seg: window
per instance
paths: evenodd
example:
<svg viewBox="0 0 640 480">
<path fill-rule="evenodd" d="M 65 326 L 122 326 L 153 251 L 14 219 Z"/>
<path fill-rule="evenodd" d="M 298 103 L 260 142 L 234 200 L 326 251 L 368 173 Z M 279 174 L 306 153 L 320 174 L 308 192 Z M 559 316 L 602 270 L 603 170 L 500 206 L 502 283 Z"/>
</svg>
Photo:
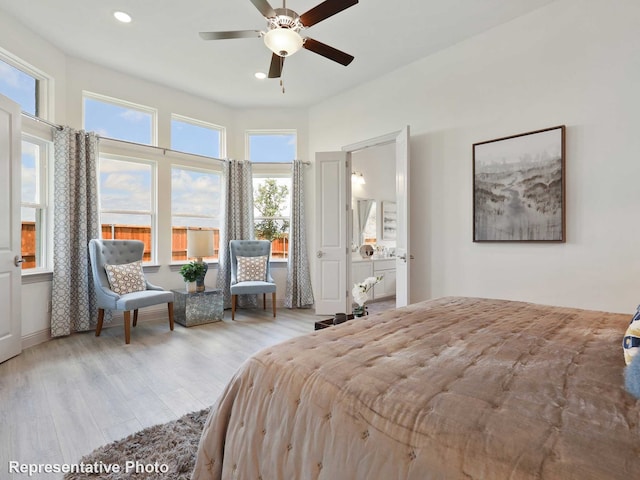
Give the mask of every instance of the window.
<svg viewBox="0 0 640 480">
<path fill-rule="evenodd" d="M 120 100 L 86 92 L 83 92 L 83 102 L 84 130 L 97 132 L 101 137 L 110 138 L 148 145 L 157 145 L 157 110 L 152 108 L 143 106 Z"/>
<path fill-rule="evenodd" d="M 187 228 L 198 228 L 212 231 L 214 246 L 214 255 L 205 259 L 210 260 L 218 259 L 220 237 L 219 232 L 221 221 L 221 177 L 220 173 L 208 170 L 177 166 L 173 166 L 171 172 L 172 254 L 172 261 L 187 261 Z"/>
<path fill-rule="evenodd" d="M 22 180 L 21 203 L 21 254 L 25 261 L 22 265 L 22 270 L 39 269 L 47 267 L 46 253 L 47 249 L 47 222 L 48 218 L 47 185 L 47 168 L 49 153 L 49 143 L 23 134 L 22 147 Z"/>
<path fill-rule="evenodd" d="M 22 110 L 33 115 L 37 115 L 37 100 L 38 80 L 20 70 L 5 62 L 0 60 L 0 94 L 1 94 L 11 99 L 20 105 Z"/>
<path fill-rule="evenodd" d="M 131 158 L 118 158 L 107 156 L 101 156 L 99 168 L 99 185 L 101 234 L 103 239 L 133 239 L 142 240 L 145 245 L 143 262 L 156 262 L 155 247 L 156 216 L 155 209 L 156 202 L 155 187 L 156 183 L 155 179 L 156 169 L 154 163 Z"/>
<path fill-rule="evenodd" d="M 31 115 L 47 119 L 48 105 L 49 101 L 48 94 L 49 85 L 52 81 L 46 74 L 24 62 L 19 58 L 0 48 L 0 94 L 4 95 L 20 105 L 22 111 Z"/>
<path fill-rule="evenodd" d="M 253 182 L 254 198 L 254 211 L 255 239 L 266 239 L 272 241 L 272 259 L 288 259 L 288 248 L 290 217 L 290 203 L 291 181 L 290 175 L 277 175 L 262 176 L 254 174 Z"/>
<path fill-rule="evenodd" d="M 172 115 L 171 124 L 171 149 L 178 151 L 216 158 L 221 158 L 225 156 L 224 141 L 225 128 L 219 126 L 177 115 Z"/>
<path fill-rule="evenodd" d="M 291 162 L 297 158 L 297 136 L 295 130 L 283 130 L 281 131 L 248 131 L 246 137 L 246 146 L 249 160 L 256 163 L 273 162 Z"/>
<path fill-rule="evenodd" d="M 247 131 L 246 138 L 247 157 L 253 162 L 254 215 L 255 235 L 256 239 L 267 239 L 272 241 L 272 258 L 286 260 L 288 256 L 288 248 L 290 217 L 291 187 L 291 166 L 288 164 L 297 158 L 297 135 L 295 130 L 276 130 L 274 131 Z M 264 165 L 265 163 L 278 164 L 283 165 Z"/>
</svg>

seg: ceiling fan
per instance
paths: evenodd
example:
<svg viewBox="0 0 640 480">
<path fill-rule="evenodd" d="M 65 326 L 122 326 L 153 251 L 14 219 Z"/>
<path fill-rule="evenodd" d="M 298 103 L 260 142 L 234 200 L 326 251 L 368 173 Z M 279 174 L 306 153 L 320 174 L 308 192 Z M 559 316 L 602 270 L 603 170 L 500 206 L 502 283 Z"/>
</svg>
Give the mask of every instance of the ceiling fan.
<svg viewBox="0 0 640 480">
<path fill-rule="evenodd" d="M 318 23 L 358 3 L 358 0 L 326 0 L 302 15 L 298 15 L 295 11 L 286 8 L 286 0 L 283 0 L 283 8 L 272 8 L 267 0 L 249 0 L 257 8 L 267 21 L 267 31 L 249 30 L 210 32 L 199 32 L 200 37 L 205 40 L 213 40 L 263 37 L 266 46 L 273 52 L 268 77 L 273 78 L 281 77 L 285 57 L 292 55 L 297 52 L 301 47 L 346 66 L 354 60 L 353 56 L 311 38 L 301 36 L 301 31 Z"/>
</svg>

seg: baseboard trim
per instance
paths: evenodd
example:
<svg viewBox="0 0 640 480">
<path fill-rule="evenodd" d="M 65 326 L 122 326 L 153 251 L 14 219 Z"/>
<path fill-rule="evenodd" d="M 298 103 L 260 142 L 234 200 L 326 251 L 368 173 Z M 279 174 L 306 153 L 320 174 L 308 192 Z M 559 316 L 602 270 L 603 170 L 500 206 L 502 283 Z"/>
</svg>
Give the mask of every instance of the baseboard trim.
<svg viewBox="0 0 640 480">
<path fill-rule="evenodd" d="M 52 339 L 50 329 L 44 329 L 21 337 L 22 350 L 44 343 Z"/>
</svg>

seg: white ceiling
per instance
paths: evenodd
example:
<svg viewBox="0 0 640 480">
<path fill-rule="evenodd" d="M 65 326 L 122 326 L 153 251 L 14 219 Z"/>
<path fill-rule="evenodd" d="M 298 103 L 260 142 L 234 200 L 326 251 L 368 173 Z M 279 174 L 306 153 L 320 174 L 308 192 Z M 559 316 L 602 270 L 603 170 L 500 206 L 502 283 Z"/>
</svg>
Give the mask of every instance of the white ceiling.
<svg viewBox="0 0 640 480">
<path fill-rule="evenodd" d="M 253 74 L 258 71 L 268 72 L 271 53 L 260 38 L 207 41 L 200 40 L 198 31 L 265 30 L 267 22 L 249 0 L 59 0 L 0 0 L 0 8 L 14 17 L 67 54 L 234 107 L 278 106 L 283 107 L 308 106 L 543 6 L 552 0 L 366 0 L 306 30 L 303 34 L 355 56 L 355 60 L 347 68 L 304 49 L 286 59 L 283 74 L 286 93 L 282 94 L 277 79 L 256 80 Z M 286 6 L 301 14 L 318 4 L 320 0 L 290 0 Z M 132 24 L 120 24 L 111 15 L 117 10 L 127 11 L 133 18 Z M 270 0 L 274 9 L 283 6 L 275 0 Z"/>
</svg>

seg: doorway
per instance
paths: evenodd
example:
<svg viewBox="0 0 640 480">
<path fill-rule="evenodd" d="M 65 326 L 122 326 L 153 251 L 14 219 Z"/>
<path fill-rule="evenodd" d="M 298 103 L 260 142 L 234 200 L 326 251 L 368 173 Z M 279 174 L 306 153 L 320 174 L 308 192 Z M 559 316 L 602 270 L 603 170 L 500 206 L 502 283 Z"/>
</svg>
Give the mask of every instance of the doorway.
<svg viewBox="0 0 640 480">
<path fill-rule="evenodd" d="M 363 275 L 371 272 L 373 276 L 382 275 L 383 279 L 374 289 L 373 299 L 386 299 L 395 296 L 395 307 L 401 307 L 410 304 L 409 289 L 410 258 L 409 237 L 409 125 L 401 130 L 343 147 L 342 151 L 347 152 L 347 163 L 351 170 L 354 180 L 347 185 L 347 191 L 351 193 L 352 203 L 351 228 L 348 227 L 349 243 L 352 247 L 347 259 L 347 270 L 351 286 Z M 368 267 L 363 262 L 359 247 L 368 243 L 375 243 L 373 264 Z M 366 187 L 367 175 L 373 185 Z M 375 238 L 371 237 L 371 232 L 375 232 Z M 359 244 L 357 250 L 354 240 Z"/>
</svg>

